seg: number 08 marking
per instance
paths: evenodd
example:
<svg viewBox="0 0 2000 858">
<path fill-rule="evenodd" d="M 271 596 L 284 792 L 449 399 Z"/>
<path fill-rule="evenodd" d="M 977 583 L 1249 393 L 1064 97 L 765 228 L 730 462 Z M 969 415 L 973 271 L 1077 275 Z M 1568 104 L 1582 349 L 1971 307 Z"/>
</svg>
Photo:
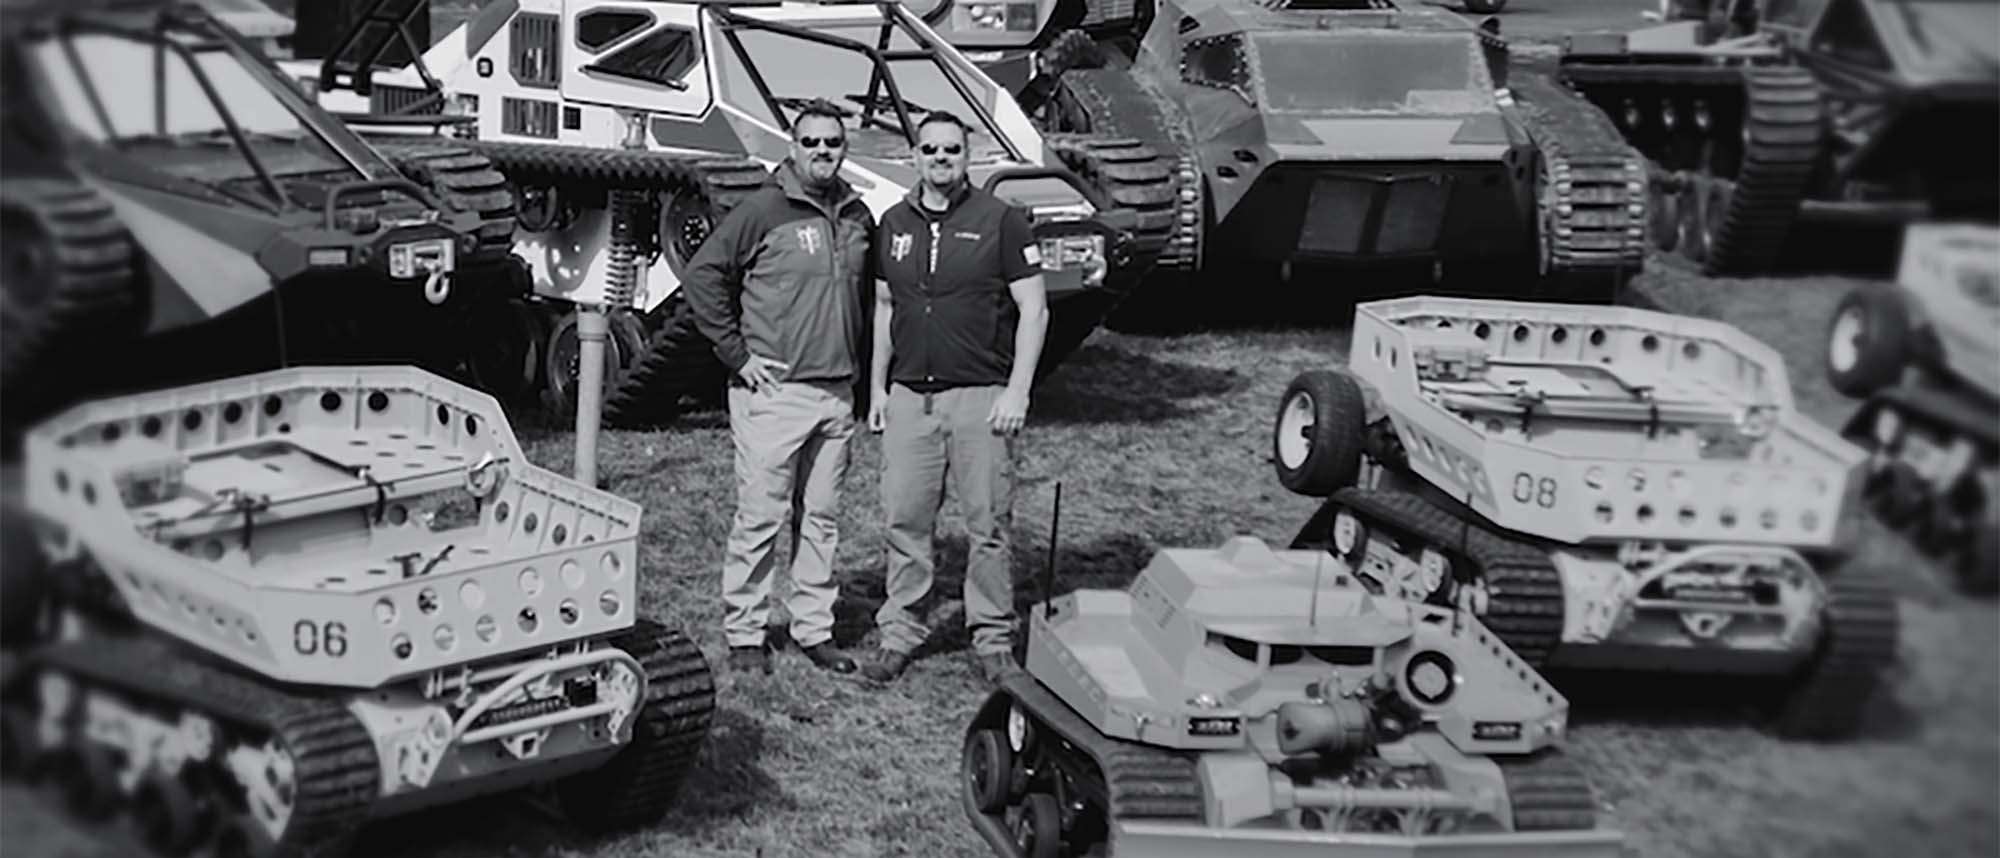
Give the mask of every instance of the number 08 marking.
<svg viewBox="0 0 2000 858">
<path fill-rule="evenodd" d="M 323 624 L 317 624 L 310 620 L 299 620 L 294 627 L 294 648 L 299 654 L 309 656 L 322 653 L 333 658 L 344 657 L 348 649 L 345 624 L 338 621 L 329 621 Z"/>
<path fill-rule="evenodd" d="M 1552 477 L 1537 477 L 1525 472 L 1519 472 L 1514 478 L 1512 495 L 1514 500 L 1522 504 L 1533 503 L 1543 508 L 1552 508 L 1556 502 L 1557 483 Z"/>
</svg>

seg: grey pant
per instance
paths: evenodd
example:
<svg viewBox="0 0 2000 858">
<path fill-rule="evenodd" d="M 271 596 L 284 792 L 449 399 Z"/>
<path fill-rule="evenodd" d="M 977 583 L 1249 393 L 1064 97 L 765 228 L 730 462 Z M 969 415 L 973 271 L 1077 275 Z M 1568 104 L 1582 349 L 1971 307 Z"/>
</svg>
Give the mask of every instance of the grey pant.
<svg viewBox="0 0 2000 858">
<path fill-rule="evenodd" d="M 892 384 L 886 408 L 882 445 L 883 465 L 882 489 L 888 527 L 886 598 L 876 617 L 884 648 L 907 653 L 919 648 L 930 631 L 913 608 L 929 593 L 936 568 L 931 543 L 947 486 L 964 513 L 969 546 L 963 598 L 974 651 L 980 655 L 1010 651 L 1015 621 L 1010 546 L 1013 438 L 994 433 L 987 418 L 1003 386 L 961 387 L 926 395 Z"/>
<path fill-rule="evenodd" d="M 856 428 L 850 382 L 781 382 L 774 391 L 759 394 L 735 385 L 728 390 L 730 426 L 734 443 L 737 506 L 722 568 L 725 637 L 729 646 L 756 646 L 765 641 L 774 546 L 780 525 L 789 510 L 793 543 L 790 574 L 794 589 L 787 602 L 793 640 L 801 646 L 816 646 L 832 637 L 832 608 L 838 592 L 833 580 L 832 563 L 839 536 L 836 505 L 849 458 L 848 442 Z"/>
</svg>

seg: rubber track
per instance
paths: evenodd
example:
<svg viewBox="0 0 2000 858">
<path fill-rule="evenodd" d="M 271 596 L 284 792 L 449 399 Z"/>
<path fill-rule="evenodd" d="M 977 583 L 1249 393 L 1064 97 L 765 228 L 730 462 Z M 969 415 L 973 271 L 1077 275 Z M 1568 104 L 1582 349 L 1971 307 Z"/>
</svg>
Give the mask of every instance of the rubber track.
<svg viewBox="0 0 2000 858">
<path fill-rule="evenodd" d="M 1105 809 L 1109 819 L 1180 820 L 1199 824 L 1203 819 L 1203 800 L 1201 786 L 1193 760 L 1186 754 L 1105 736 L 1062 701 L 1030 679 L 1023 678 L 1008 682 L 1008 690 L 1064 740 L 1065 749 L 1081 753 L 1096 773 L 1096 784 L 1104 789 Z M 1066 766 L 1073 771 L 1085 760 L 1071 759 Z"/>
<path fill-rule="evenodd" d="M 1171 166 L 1149 146 L 1130 138 L 1107 138 L 1095 135 L 1052 134 L 1044 139 L 1050 151 L 1080 178 L 1094 186 L 1118 206 L 1134 210 L 1140 216 L 1134 242 L 1138 246 L 1126 266 L 1111 271 L 1100 287 L 1051 302 L 1049 326 L 1037 370 L 1037 379 L 1046 377 L 1126 300 L 1172 245 L 1170 233 L 1175 218 L 1176 192 Z"/>
<path fill-rule="evenodd" d="M 1162 236 L 1155 265 L 1164 269 L 1191 270 L 1199 263 L 1203 207 L 1199 169 L 1190 153 L 1188 134 L 1166 121 L 1168 105 L 1142 88 L 1129 72 L 1115 68 L 1071 69 L 1062 73 L 1061 88 L 1091 120 L 1091 136 L 1103 139 L 1129 138 L 1131 142 L 1150 147 L 1153 153 L 1172 160 L 1165 197 L 1141 204 L 1120 201 L 1140 211 L 1139 232 L 1150 242 L 1155 234 Z M 1046 134 L 1051 141 L 1065 138 L 1064 134 Z"/>
<path fill-rule="evenodd" d="M 1635 274 L 1643 267 L 1647 247 L 1646 224 L 1645 162 L 1639 152 L 1625 141 L 1615 124 L 1596 106 L 1543 74 L 1524 70 L 1508 79 L 1522 118 L 1528 126 L 1548 175 L 1555 177 L 1560 166 L 1568 167 L 1568 187 L 1558 182 L 1550 206 L 1567 203 L 1572 210 L 1565 216 L 1558 207 L 1551 210 L 1550 274 L 1558 277 Z M 1630 214 L 1632 205 L 1641 206 L 1639 216 Z M 1642 228 L 1636 236 L 1628 231 L 1634 225 Z"/>
<path fill-rule="evenodd" d="M 478 230 L 478 248 L 472 258 L 464 261 L 467 266 L 484 266 L 504 261 L 510 254 L 514 238 L 516 203 L 506 178 L 487 157 L 464 147 L 379 140 L 374 143 L 399 169 L 446 198 L 448 204 L 477 212 L 484 219 Z"/>
<path fill-rule="evenodd" d="M 1367 522 L 1384 524 L 1470 561 L 1484 581 L 1488 594 L 1488 610 L 1479 618 L 1523 660 L 1539 672 L 1560 642 L 1564 620 L 1564 595 L 1559 572 L 1546 553 L 1526 543 L 1505 538 L 1477 524 L 1469 523 L 1411 493 L 1350 487 L 1336 491 L 1329 502 L 1351 508 Z"/>
<path fill-rule="evenodd" d="M 1500 770 L 1512 811 L 1514 831 L 1588 830 L 1596 827 L 1598 810 L 1596 794 L 1586 774 L 1578 765 L 1561 754 L 1559 749 L 1551 748 L 1531 755 L 1491 757 Z"/>
<path fill-rule="evenodd" d="M 1727 208 L 1715 230 L 1704 272 L 1710 275 L 1751 275 L 1772 269 L 1795 221 L 1821 146 L 1819 86 L 1807 70 L 1794 67 L 1763 67 L 1745 71 L 1744 153 Z"/>
<path fill-rule="evenodd" d="M 107 335 L 117 319 L 136 308 L 134 289 L 135 251 L 132 240 L 109 203 L 89 187 L 71 180 L 51 178 L 14 178 L 0 181 L 0 207 L 7 211 L 28 213 L 54 240 L 49 262 L 59 276 L 38 286 L 44 293 L 39 309 L 22 306 L 11 295 L 5 302 L 8 312 L 0 315 L 0 388 L 15 392 L 9 411 L 27 418 L 36 408 L 27 393 L 37 386 L 29 383 L 51 354 L 87 337 Z M 10 242 L 27 241 L 27 236 L 9 235 Z M 31 310 L 31 315 L 21 316 L 19 310 Z M 15 284 L 0 284 L 11 291 Z"/>
<path fill-rule="evenodd" d="M 1775 731 L 1787 737 L 1818 739 L 1846 738 L 1858 728 L 1866 705 L 1880 682 L 1883 669 L 1896 660 L 1900 626 L 1893 588 L 1879 579 L 1831 576 L 1826 582 L 1828 599 L 1821 642 L 1813 658 L 1799 676 L 1778 714 Z"/>
<path fill-rule="evenodd" d="M 574 817 L 579 807 L 588 809 L 587 818 L 578 821 L 592 828 L 624 828 L 656 821 L 672 802 L 696 760 L 707 735 L 716 705 L 712 673 L 699 650 L 684 633 L 642 620 L 610 640 L 611 645 L 638 658 L 646 674 L 646 699 L 634 725 L 632 742 L 605 766 L 573 777 L 562 786 L 575 800 L 566 803 Z"/>
<path fill-rule="evenodd" d="M 578 183 L 662 191 L 678 188 L 698 188 L 707 200 L 717 223 L 736 205 L 768 181 L 769 173 L 750 159 L 721 156 L 685 156 L 636 151 L 500 141 L 452 141 L 466 145 L 490 159 L 510 181 L 523 184 Z M 712 345 L 695 328 L 691 310 L 678 291 L 648 314 L 643 327 L 648 333 L 647 350 L 607 383 L 603 401 L 603 419 L 615 426 L 638 427 L 657 425 L 673 419 L 679 398 L 711 383 L 721 385 L 728 371 L 713 355 Z"/>
<path fill-rule="evenodd" d="M 35 653 L 30 660 L 37 666 L 57 669 L 159 707 L 196 710 L 260 737 L 274 734 L 293 756 L 295 784 L 293 813 L 273 854 L 306 855 L 335 851 L 368 817 L 369 807 L 379 794 L 379 762 L 371 735 L 336 697 L 309 696 L 186 656 L 177 645 L 149 637 L 96 637 L 58 644 Z M 246 835 L 260 836 L 261 828 L 253 823 L 244 826 Z M 14 676 L 18 682 L 29 671 L 19 671 Z"/>
</svg>

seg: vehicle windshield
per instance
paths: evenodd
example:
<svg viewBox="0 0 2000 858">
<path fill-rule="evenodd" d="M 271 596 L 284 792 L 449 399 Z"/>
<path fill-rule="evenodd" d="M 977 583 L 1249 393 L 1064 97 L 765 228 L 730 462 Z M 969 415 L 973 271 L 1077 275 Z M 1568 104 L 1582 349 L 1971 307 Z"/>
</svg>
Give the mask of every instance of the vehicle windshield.
<svg viewBox="0 0 2000 858">
<path fill-rule="evenodd" d="M 1364 33 L 1301 32 L 1260 34 L 1253 39 L 1253 60 L 1263 87 L 1264 109 L 1322 112 L 1373 113 L 1409 115 L 1452 115 L 1496 110 L 1494 89 L 1476 38 L 1458 34 L 1422 34 L 1375 31 Z"/>
<path fill-rule="evenodd" d="M 825 44 L 774 31 L 742 26 L 734 31 L 748 59 L 791 121 L 805 103 L 822 97 L 849 112 L 846 120 L 849 155 L 896 161 L 913 161 L 912 147 L 903 134 L 886 83 L 876 85 L 875 106 L 865 126 L 861 120 L 876 67 L 866 54 L 853 48 Z M 945 66 L 937 59 L 912 57 L 888 60 L 887 64 L 914 126 L 928 111 L 949 111 L 973 127 L 968 143 L 972 163 L 1008 158 L 1005 146 L 953 83 Z M 722 92 L 727 101 L 775 123 L 744 62 L 732 51 L 725 51 L 719 64 Z M 814 31 L 881 48 L 882 24 L 856 22 L 814 27 Z M 894 27 L 886 51 L 911 50 L 918 46 L 905 29 Z M 990 104 L 994 94 L 990 83 L 976 79 L 960 79 L 975 98 Z"/>
<path fill-rule="evenodd" d="M 53 110 L 86 138 L 144 154 L 151 166 L 197 181 L 218 182 L 256 175 L 251 165 L 236 150 L 215 102 L 204 92 L 186 58 L 177 52 L 124 36 L 89 33 L 44 40 L 33 48 L 33 58 L 54 99 Z M 266 169 L 276 176 L 353 169 L 230 53 L 219 47 L 191 51 L 194 60 Z M 232 157 L 216 158 L 214 147 L 225 148 Z M 73 63 L 65 44 L 75 51 Z"/>
</svg>

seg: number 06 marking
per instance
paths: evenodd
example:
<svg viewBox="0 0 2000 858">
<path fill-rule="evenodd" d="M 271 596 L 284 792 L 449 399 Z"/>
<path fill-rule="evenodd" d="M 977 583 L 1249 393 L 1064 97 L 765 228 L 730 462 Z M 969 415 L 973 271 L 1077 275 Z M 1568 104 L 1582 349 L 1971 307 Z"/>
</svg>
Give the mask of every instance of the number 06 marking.
<svg viewBox="0 0 2000 858">
<path fill-rule="evenodd" d="M 294 648 L 299 654 L 309 656 L 322 653 L 333 658 L 343 657 L 348 650 L 344 623 L 337 621 L 329 621 L 323 624 L 317 624 L 310 620 L 299 620 L 294 627 Z"/>
<path fill-rule="evenodd" d="M 1533 503 L 1543 508 L 1552 508 L 1556 502 L 1557 483 L 1553 478 L 1547 477 L 1537 478 L 1527 472 L 1520 472 L 1514 477 L 1512 496 L 1515 501 L 1524 504 Z"/>
</svg>

